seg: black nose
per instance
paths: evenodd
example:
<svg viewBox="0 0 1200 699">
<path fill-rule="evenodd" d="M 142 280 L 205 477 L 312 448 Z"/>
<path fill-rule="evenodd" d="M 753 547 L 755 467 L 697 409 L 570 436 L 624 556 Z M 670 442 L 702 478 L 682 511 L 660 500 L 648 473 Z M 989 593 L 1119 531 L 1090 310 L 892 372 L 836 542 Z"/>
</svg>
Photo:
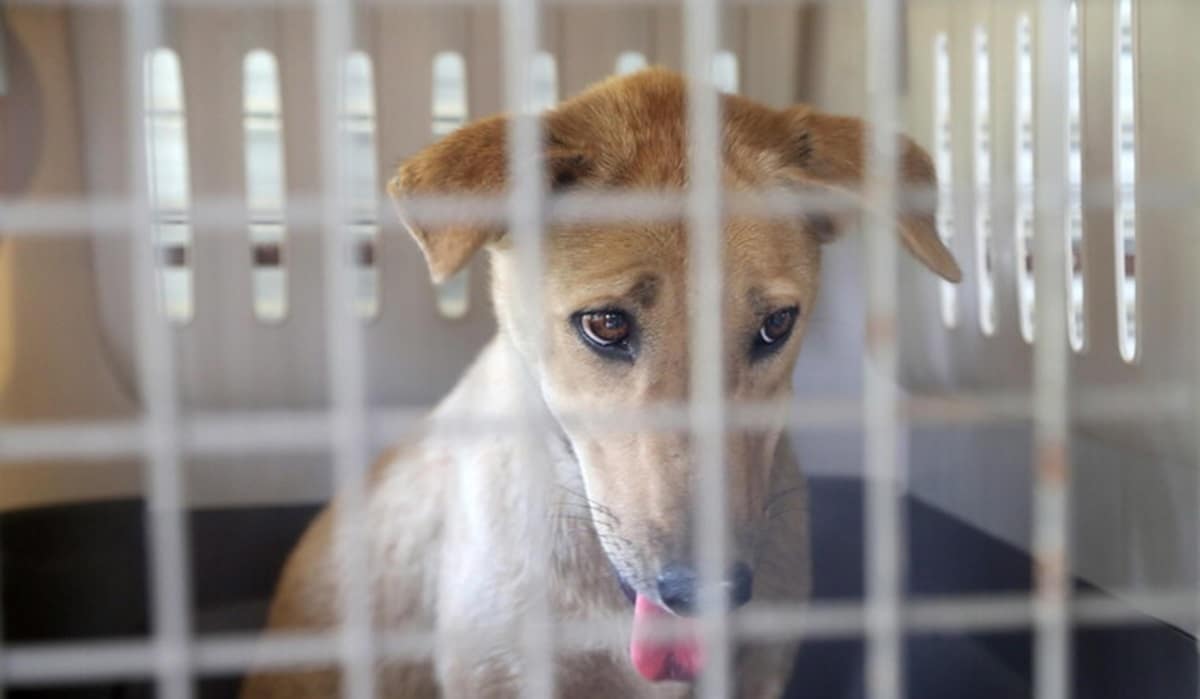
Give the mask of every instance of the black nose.
<svg viewBox="0 0 1200 699">
<path fill-rule="evenodd" d="M 665 567 L 657 579 L 657 587 L 661 600 L 666 607 L 677 614 L 686 615 L 694 613 L 698 600 L 698 589 L 699 577 L 693 568 L 680 564 L 671 564 Z M 753 572 L 747 564 L 738 561 L 733 567 L 729 576 L 724 583 L 728 589 L 728 604 L 735 609 L 747 603 L 752 596 L 753 582 Z"/>
</svg>

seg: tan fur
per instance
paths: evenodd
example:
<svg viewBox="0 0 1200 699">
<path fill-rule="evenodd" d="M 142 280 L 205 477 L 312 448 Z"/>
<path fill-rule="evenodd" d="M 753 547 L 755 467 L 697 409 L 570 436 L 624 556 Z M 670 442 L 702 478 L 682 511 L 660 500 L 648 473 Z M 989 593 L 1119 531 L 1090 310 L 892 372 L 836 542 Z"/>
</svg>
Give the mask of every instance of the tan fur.
<svg viewBox="0 0 1200 699">
<path fill-rule="evenodd" d="M 493 294 L 500 332 L 430 418 L 427 429 L 380 464 L 364 515 L 369 539 L 371 581 L 378 629 L 432 627 L 439 637 L 433 665 L 381 666 L 379 678 L 386 696 L 513 696 L 519 693 L 518 611 L 538 582 L 548 585 L 552 614 L 565 621 L 631 613 L 612 571 L 614 567 L 641 593 L 654 597 L 652 580 L 664 564 L 690 558 L 695 453 L 686 433 L 650 430 L 611 432 L 572 415 L 607 414 L 686 402 L 689 396 L 688 317 L 719 310 L 694 307 L 688 289 L 688 236 L 682 222 L 554 226 L 546 236 L 542 316 L 532 319 L 519 299 L 515 254 L 503 230 L 469 220 L 433 226 L 406 212 L 405 199 L 428 194 L 501 193 L 506 185 L 505 120 L 498 116 L 463 128 L 405 162 L 388 186 L 436 281 L 455 273 L 480 246 L 493 251 Z M 742 216 L 725 222 L 723 249 L 723 368 L 729 401 L 787 401 L 794 364 L 818 287 L 821 243 L 833 221 Z M 545 167 L 550 188 L 681 190 L 687 183 L 684 81 L 672 72 L 652 70 L 602 83 L 545 115 Z M 809 588 L 806 490 L 783 433 L 783 411 L 763 430 L 728 433 L 726 454 L 731 551 L 756 568 L 754 603 L 806 599 Z M 724 96 L 723 177 L 727 186 L 741 190 L 783 186 L 854 194 L 863 179 L 863 123 L 800 107 L 778 112 L 738 97 Z M 327 629 L 337 625 L 337 587 L 342 576 L 331 534 L 335 504 L 314 523 L 286 565 L 270 615 L 272 630 Z M 621 642 L 558 658 L 559 694 L 568 697 L 667 697 L 687 694 L 683 685 L 646 683 L 632 670 Z M 463 433 L 448 426 L 453 417 L 477 413 L 517 415 L 523 390 L 541 397 L 532 419 L 540 420 L 547 462 L 541 470 L 525 461 L 516 437 Z M 576 312 L 617 306 L 634 316 L 639 339 L 635 362 L 620 362 L 598 356 L 583 344 L 570 319 Z M 786 680 L 795 644 L 743 648 L 737 663 L 739 696 L 778 696 Z M 957 281 L 960 269 L 940 242 L 929 215 L 904 215 L 897 223 L 906 248 L 942 277 Z M 256 675 L 246 684 L 245 698 L 327 696 L 336 693 L 337 674 Z M 749 348 L 766 314 L 792 305 L 801 308 L 794 335 L 770 358 L 751 360 Z M 933 186 L 935 174 L 926 154 L 904 139 L 900 164 L 907 185 Z M 534 547 L 551 555 L 549 579 L 531 580 L 528 551 Z M 532 517 L 540 503 L 550 510 L 551 522 Z M 533 325 L 544 328 L 544 343 L 531 342 Z"/>
</svg>

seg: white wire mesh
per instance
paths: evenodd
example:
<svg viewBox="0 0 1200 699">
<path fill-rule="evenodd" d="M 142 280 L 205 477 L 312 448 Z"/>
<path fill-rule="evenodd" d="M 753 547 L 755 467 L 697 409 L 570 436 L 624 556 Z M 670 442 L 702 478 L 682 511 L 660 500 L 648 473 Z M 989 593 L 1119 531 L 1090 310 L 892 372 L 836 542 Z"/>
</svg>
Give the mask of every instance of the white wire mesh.
<svg viewBox="0 0 1200 699">
<path fill-rule="evenodd" d="M 170 699 L 185 699 L 192 694 L 188 667 L 190 635 L 187 539 L 181 483 L 177 415 L 178 411 L 173 350 L 168 329 L 156 302 L 156 268 L 157 250 L 147 186 L 147 161 L 142 150 L 144 122 L 136 117 L 127 120 L 129 145 L 128 180 L 130 195 L 131 266 L 135 280 L 133 288 L 138 347 L 137 368 L 146 426 L 141 432 L 148 546 L 150 554 L 152 613 L 156 686 L 160 696 Z M 145 57 L 158 45 L 161 29 L 160 6 L 155 0 L 130 2 L 125 8 L 125 74 L 129 115 L 140 114 L 146 101 Z"/>
<path fill-rule="evenodd" d="M 322 207 L 327 363 L 330 384 L 332 466 L 338 501 L 335 508 L 335 555 L 344 574 L 337 588 L 340 629 L 341 694 L 352 699 L 369 699 L 377 694 L 371 613 L 374 609 L 366 531 L 366 481 L 369 465 L 365 429 L 367 423 L 362 328 L 353 310 L 354 282 L 352 243 L 346 224 L 349 217 L 345 139 L 342 129 L 345 95 L 344 57 L 350 53 L 354 3 L 343 0 L 320 0 L 314 13 L 319 104 L 319 131 Z"/>
<path fill-rule="evenodd" d="M 902 25 L 898 0 L 866 0 L 866 11 L 868 116 L 873 129 L 866 140 L 866 208 L 878 217 L 866 223 L 867 349 L 863 380 L 865 415 L 864 431 L 867 486 L 865 519 L 868 632 L 867 684 L 869 696 L 881 699 L 899 699 L 903 687 L 901 609 L 905 531 L 902 504 L 902 467 L 898 459 L 899 429 L 897 410 L 898 351 L 896 337 L 897 256 L 898 244 L 892 218 L 899 205 L 897 182 L 902 171 L 896 137 L 899 132 L 898 73 L 896 62 Z"/>
<path fill-rule="evenodd" d="M 701 636 L 704 643 L 706 669 L 700 679 L 699 696 L 714 699 L 729 696 L 732 690 L 730 641 L 723 587 L 728 564 L 727 528 L 728 524 L 724 474 L 726 449 L 724 397 L 725 389 L 722 329 L 724 299 L 721 176 L 722 135 L 718 100 L 712 80 L 713 62 L 718 49 L 718 4 L 711 0 L 701 0 L 684 4 L 684 57 L 688 77 L 687 130 L 688 195 L 686 205 L 688 261 L 689 371 L 689 399 L 691 406 L 691 452 L 696 472 L 692 496 L 695 558 L 700 584 L 698 603 Z"/>
<path fill-rule="evenodd" d="M 1043 0 L 1040 6 L 1038 71 L 1038 182 L 1035 284 L 1038 292 L 1035 333 L 1038 340 L 1034 352 L 1035 419 L 1034 452 L 1035 477 L 1033 554 L 1036 594 L 1035 633 L 1035 692 L 1038 699 L 1064 699 L 1069 695 L 1070 659 L 1070 625 L 1069 614 L 1070 578 L 1068 554 L 1070 519 L 1069 503 L 1070 471 L 1067 426 L 1067 368 L 1066 253 L 1060 233 L 1067 217 L 1067 131 L 1067 45 L 1068 39 L 1067 4 L 1056 0 Z"/>
<path fill-rule="evenodd" d="M 343 666 L 346 695 L 359 698 L 375 695 L 374 662 L 381 658 L 428 658 L 435 642 L 428 632 L 373 634 L 361 512 L 367 453 L 419 423 L 424 411 L 402 408 L 366 411 L 361 326 L 352 312 L 352 268 L 347 258 L 338 112 L 341 94 L 340 60 L 350 47 L 354 4 L 323 0 L 316 15 L 321 103 L 322 197 L 287 204 L 296 221 L 318 222 L 325 233 L 326 311 L 332 400 L 329 411 L 178 416 L 170 336 L 153 302 L 155 248 L 151 239 L 139 119 L 130 119 L 130 200 L 0 202 L 0 218 L 24 235 L 59 236 L 63 230 L 118 236 L 134 231 L 140 382 L 144 388 L 145 414 L 134 420 L 4 428 L 0 464 L 29 460 L 97 460 L 117 456 L 145 456 L 155 623 L 153 640 L 0 648 L 0 682 L 15 686 L 134 676 L 155 678 L 162 696 L 189 697 L 192 677 L 244 671 L 251 661 L 274 668 L 335 661 Z M 863 427 L 869 475 L 867 598 L 865 605 L 816 604 L 806 608 L 752 610 L 732 620 L 719 612 L 723 602 L 709 595 L 700 604 L 710 670 L 702 677 L 701 696 L 728 697 L 732 686 L 730 640 L 867 636 L 870 642 L 871 697 L 899 697 L 903 682 L 901 643 L 906 631 L 1036 629 L 1038 699 L 1066 698 L 1070 681 L 1069 633 L 1073 626 L 1143 623 L 1142 610 L 1197 616 L 1195 591 L 1167 591 L 1147 597 L 1070 596 L 1065 278 L 1066 259 L 1060 236 L 1065 203 L 1065 5 L 1043 0 L 1039 28 L 1039 167 L 1036 378 L 1033 390 L 906 399 L 896 390 L 896 240 L 880 231 L 868 236 L 870 363 L 864 370 L 863 400 L 792 402 L 793 425 Z M 191 633 L 180 456 L 199 453 L 273 453 L 331 451 L 344 517 L 338 526 L 348 573 L 342 595 L 343 625 L 338 634 L 273 639 L 263 644 L 251 636 L 198 636 Z M 903 599 L 902 462 L 897 455 L 903 425 L 978 424 L 1030 418 L 1037 424 L 1036 594 L 925 601 Z M 540 318 L 541 234 L 550 221 L 689 220 L 693 305 L 721 309 L 721 214 L 764 205 L 761 193 L 722 193 L 719 168 L 720 119 L 709 72 L 721 22 L 717 2 L 684 5 L 689 99 L 690 189 L 681 195 L 646 192 L 565 195 L 543 204 L 538 125 L 532 118 L 511 121 L 512 186 L 507 197 L 427 198 L 408 203 L 425 219 L 470 215 L 507 223 L 517 243 L 529 316 Z M 702 581 L 721 579 L 725 567 L 724 431 L 764 424 L 776 405 L 726 405 L 723 390 L 720 313 L 693 314 L 690 345 L 692 401 L 625 415 L 584 414 L 563 416 L 618 431 L 690 429 L 699 472 L 696 538 Z M 893 135 L 901 130 L 895 64 L 902 24 L 899 0 L 866 0 L 874 128 L 867 193 L 874 212 L 930 207 L 935 191 L 911 191 L 896 181 L 897 159 Z M 551 633 L 562 650 L 620 633 L 622 619 L 552 627 L 543 589 L 525 622 L 525 696 L 554 695 Z M 1154 412 L 1174 416 L 1194 414 L 1195 403 L 1185 386 L 1128 387 L 1117 386 L 1079 392 L 1077 415 L 1115 419 Z M 511 0 L 503 4 L 506 100 L 512 114 L 529 103 L 529 68 L 537 48 L 539 3 Z M 128 2 L 126 60 L 132 113 L 141 105 L 141 57 L 156 44 L 161 18 L 156 3 Z M 478 413 L 445 426 L 495 434 L 523 433 L 536 460 L 538 426 L 533 417 Z M 1197 192 L 1187 183 L 1144 183 L 1149 195 L 1139 207 L 1186 207 Z M 764 193 L 770 210 L 797 212 L 857 205 L 780 191 Z M 245 207 L 238 201 L 196 201 L 197 215 L 241 225 Z M 1089 182 L 1085 206 L 1112 204 L 1113 186 Z M 996 191 L 997 207 L 1015 197 Z M 75 0 L 81 6 L 118 0 Z M 223 0 L 193 0 L 207 6 Z"/>
<path fill-rule="evenodd" d="M 0 673 L 9 687 L 51 686 L 101 680 L 154 677 L 157 667 L 154 642 L 115 638 L 72 643 L 10 645 L 0 657 Z M 256 634 L 198 634 L 190 648 L 191 670 L 201 678 L 244 672 L 252 663 L 256 668 L 284 669 L 335 663 L 342 659 L 339 634 L 281 634 L 264 640 Z M 903 629 L 910 633 L 992 632 L 1023 630 L 1036 623 L 1037 598 L 1026 595 L 991 595 L 974 597 L 944 596 L 935 600 L 910 600 L 904 605 Z M 796 639 L 820 640 L 861 638 L 869 629 L 864 606 L 857 602 L 746 609 L 731 627 L 739 639 L 774 641 Z M 1072 620 L 1078 629 L 1158 623 L 1149 615 L 1196 614 L 1195 591 L 1187 590 L 1160 590 L 1150 595 L 1121 590 L 1077 595 L 1072 601 Z M 556 641 L 564 652 L 593 646 L 597 638 L 621 638 L 627 619 L 612 617 L 560 625 Z M 434 650 L 432 633 L 416 629 L 408 631 L 373 635 L 379 659 L 427 660 Z"/>
<path fill-rule="evenodd" d="M 505 105 L 510 116 L 508 128 L 509 188 L 506 226 L 516 245 L 518 282 L 522 303 L 523 327 L 537 353 L 546 351 L 542 320 L 543 236 L 542 208 L 544 200 L 541 126 L 533 108 L 534 63 L 540 44 L 539 3 L 535 0 L 507 0 L 502 5 Z M 521 694 L 536 699 L 550 699 L 555 693 L 553 630 L 547 589 L 553 540 L 547 537 L 526 542 L 526 606 L 521 630 Z M 516 454 L 534 476 L 529 481 L 528 503 L 540 521 L 549 521 L 550 503 L 549 484 L 553 478 L 544 444 L 546 428 L 537 418 L 537 398 L 532 382 L 522 382 L 521 423 L 517 428 L 520 445 Z M 479 474 L 464 474 L 464 478 L 479 478 Z M 512 367 L 519 374 L 522 368 Z"/>
<path fill-rule="evenodd" d="M 305 453 L 330 451 L 332 414 L 324 411 L 248 412 L 232 411 L 219 413 L 197 412 L 178 417 L 181 452 L 189 455 Z M 6 427 L 0 447 L 0 467 L 28 461 L 100 461 L 139 455 L 146 424 L 138 419 L 14 427 Z M 1016 390 L 957 394 L 943 397 L 915 396 L 897 398 L 898 416 L 908 426 L 964 426 L 1032 420 L 1034 391 Z M 1101 422 L 1116 422 L 1140 415 L 1186 420 L 1194 406 L 1189 388 L 1174 383 L 1139 387 L 1091 387 L 1075 392 L 1079 404 L 1072 414 L 1078 418 Z M 692 416 L 688 403 L 667 404 L 620 414 L 595 411 L 582 411 L 562 414 L 564 424 L 581 421 L 600 432 L 675 431 L 688 429 Z M 864 424 L 865 405 L 861 399 L 818 397 L 787 402 L 792 426 L 828 429 L 858 428 Z M 379 407 L 367 416 L 367 433 L 371 446 L 384 447 L 407 434 L 428 416 L 424 408 Z M 434 438 L 452 441 L 456 432 L 467 429 L 478 435 L 511 434 L 523 424 L 510 414 L 483 409 L 447 418 Z M 769 402 L 730 402 L 726 425 L 731 430 L 757 428 L 776 416 L 782 406 Z"/>
<path fill-rule="evenodd" d="M 10 230 L 19 231 L 23 237 L 127 237 L 130 202 L 97 196 L 80 199 L 6 199 L 0 195 L 0 218 Z M 544 217 L 546 223 L 596 222 L 609 223 L 628 221 L 650 222 L 678 220 L 686 210 L 688 197 L 679 193 L 632 189 L 620 191 L 572 192 L 548 195 Z M 723 208 L 730 216 L 752 212 L 776 215 L 856 211 L 859 203 L 849 195 L 807 193 L 778 188 L 726 191 Z M 432 224 L 469 218 L 482 224 L 506 222 L 508 198 L 504 196 L 474 195 L 430 195 L 408 198 L 404 204 L 413 216 Z M 1176 179 L 1154 179 L 1148 176 L 1140 179 L 1139 210 L 1180 211 L 1189 210 L 1200 195 L 1200 184 Z M 193 199 L 192 212 L 222 235 L 241 236 L 246 210 L 240 199 Z M 290 196 L 283 213 L 300 236 L 311 235 L 322 216 L 322 199 Z M 938 190 L 902 184 L 896 188 L 902 211 L 918 212 L 933 210 Z M 1113 183 L 1100 178 L 1083 183 L 1082 200 L 1088 209 L 1106 209 L 1118 202 Z M 992 189 L 995 207 L 1011 207 L 1016 199 L 1012 186 L 997 182 Z M 398 225 L 388 221 L 384 231 L 392 235 L 405 235 Z M 381 199 L 376 205 L 385 211 L 392 203 Z"/>
</svg>

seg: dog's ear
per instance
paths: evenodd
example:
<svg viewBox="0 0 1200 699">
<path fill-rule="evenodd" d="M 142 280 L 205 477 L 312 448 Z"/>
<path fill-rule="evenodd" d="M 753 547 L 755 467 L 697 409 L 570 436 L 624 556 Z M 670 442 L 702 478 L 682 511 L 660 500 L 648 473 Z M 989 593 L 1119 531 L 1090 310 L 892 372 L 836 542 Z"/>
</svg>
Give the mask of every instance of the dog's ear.
<svg viewBox="0 0 1200 699">
<path fill-rule="evenodd" d="M 493 217 L 471 216 L 468 211 L 459 216 L 422 217 L 415 207 L 406 207 L 406 200 L 423 197 L 503 195 L 508 179 L 507 140 L 508 120 L 505 116 L 494 116 L 469 124 L 427 147 L 402 163 L 388 183 L 387 188 L 402 222 L 417 242 L 425 257 L 434 283 L 443 281 L 464 267 L 479 248 L 504 236 L 505 226 Z M 588 162 L 582 153 L 569 149 L 547 132 L 543 146 L 544 170 L 547 176 L 547 188 L 556 190 L 568 186 L 584 175 Z"/>
<path fill-rule="evenodd" d="M 789 166 L 784 176 L 791 182 L 809 191 L 827 190 L 856 197 L 860 195 L 865 178 L 868 127 L 862 120 L 819 113 L 805 105 L 785 111 L 790 123 Z M 931 270 L 949 282 L 961 281 L 962 273 L 952 253 L 944 246 L 937 232 L 935 215 L 932 211 L 902 205 L 897 222 L 902 241 L 909 252 Z M 932 194 L 936 192 L 937 176 L 929 156 L 907 137 L 900 136 L 898 149 L 900 181 L 900 189 Z M 845 227 L 845 216 L 818 215 L 813 218 L 813 228 L 821 238 L 831 238 Z"/>
</svg>

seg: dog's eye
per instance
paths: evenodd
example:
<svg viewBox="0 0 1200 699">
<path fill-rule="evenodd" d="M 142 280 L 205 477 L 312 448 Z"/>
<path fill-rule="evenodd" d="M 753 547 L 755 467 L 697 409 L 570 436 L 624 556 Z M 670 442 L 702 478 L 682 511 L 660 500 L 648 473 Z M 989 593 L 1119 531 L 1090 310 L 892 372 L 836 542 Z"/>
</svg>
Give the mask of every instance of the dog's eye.
<svg viewBox="0 0 1200 699">
<path fill-rule="evenodd" d="M 787 339 L 794 326 L 798 311 L 795 306 L 775 311 L 765 318 L 758 332 L 756 343 L 761 346 L 775 345 Z"/>
<path fill-rule="evenodd" d="M 602 310 L 582 313 L 578 316 L 577 325 L 581 334 L 588 343 L 597 348 L 609 348 L 622 346 L 627 343 L 631 334 L 631 323 L 627 314 L 618 310 Z"/>
</svg>

